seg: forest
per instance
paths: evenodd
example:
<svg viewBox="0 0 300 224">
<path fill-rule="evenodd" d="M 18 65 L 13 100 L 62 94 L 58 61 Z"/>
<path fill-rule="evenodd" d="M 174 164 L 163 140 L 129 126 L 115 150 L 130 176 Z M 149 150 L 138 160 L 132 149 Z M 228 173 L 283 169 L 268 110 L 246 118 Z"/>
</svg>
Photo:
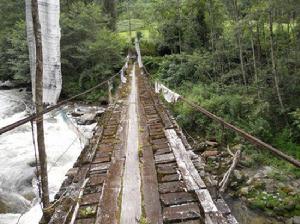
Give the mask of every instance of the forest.
<svg viewBox="0 0 300 224">
<path fill-rule="evenodd" d="M 300 160 L 300 0 L 294 0 L 119 0 L 60 0 L 61 12 L 60 18 L 61 32 L 61 60 L 63 84 L 62 99 L 84 91 L 109 77 L 119 71 L 123 64 L 128 51 L 133 45 L 135 36 L 139 37 L 145 67 L 150 74 L 151 81 L 159 80 L 170 88 L 229 122 Z M 267 151 L 257 149 L 232 132 L 224 131 L 220 126 L 181 102 L 169 106 L 177 121 L 188 134 L 193 147 L 200 147 L 205 138 L 223 142 L 233 148 L 242 148 L 245 159 L 243 163 L 245 170 L 258 169 L 263 166 L 276 167 L 269 175 L 274 179 L 284 182 L 287 176 L 300 180 L 300 170 L 273 156 Z M 30 71 L 26 36 L 25 5 L 24 1 L 10 1 L 0 0 L 0 81 L 12 80 L 20 86 L 30 86 Z M 246 198 L 250 207 L 264 211 L 269 215 L 292 217 L 300 215 L 300 196 L 292 191 L 288 186 L 277 186 L 269 192 L 264 183 L 254 183 L 254 189 L 238 193 Z M 79 100 L 94 103 L 106 97 L 106 89 L 91 94 Z M 232 189 L 243 189 L 246 184 L 243 176 L 237 186 L 231 186 Z M 269 200 L 267 204 L 263 200 L 266 196 Z M 272 196 L 277 192 L 279 199 Z"/>
</svg>

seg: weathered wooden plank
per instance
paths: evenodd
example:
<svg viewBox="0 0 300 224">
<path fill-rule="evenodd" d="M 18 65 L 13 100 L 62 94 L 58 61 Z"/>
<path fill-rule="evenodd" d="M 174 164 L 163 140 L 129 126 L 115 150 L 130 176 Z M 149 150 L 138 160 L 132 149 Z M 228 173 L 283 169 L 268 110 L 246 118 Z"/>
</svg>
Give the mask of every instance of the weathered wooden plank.
<svg viewBox="0 0 300 224">
<path fill-rule="evenodd" d="M 228 221 L 224 218 L 222 214 L 218 212 L 214 212 L 210 213 L 207 213 L 205 216 L 205 223 L 208 224 L 228 224 Z"/>
<path fill-rule="evenodd" d="M 93 159 L 92 163 L 99 163 L 110 162 L 110 157 L 108 156 L 106 157 L 97 157 Z"/>
<path fill-rule="evenodd" d="M 76 220 L 75 224 L 94 224 L 95 222 L 95 218 L 89 218 L 87 219 L 80 219 Z"/>
<path fill-rule="evenodd" d="M 181 221 L 177 223 L 184 224 L 205 224 L 204 220 L 198 219 L 196 220 L 182 221 Z"/>
<path fill-rule="evenodd" d="M 167 144 L 168 142 L 168 141 L 164 136 L 163 138 L 157 139 L 155 139 L 151 140 L 151 142 L 154 146 L 157 145 Z"/>
<path fill-rule="evenodd" d="M 181 180 L 181 175 L 179 173 L 175 173 L 177 174 L 165 175 L 162 177 L 160 179 L 161 182 L 164 182 L 177 181 Z"/>
<path fill-rule="evenodd" d="M 202 219 L 201 213 L 198 204 L 194 203 L 190 203 L 192 204 L 187 204 L 176 206 L 171 207 L 167 207 L 163 209 L 163 218 L 164 222 L 168 223 L 172 223 L 178 221 L 183 221 L 197 219 Z"/>
<path fill-rule="evenodd" d="M 149 222 L 149 223 L 162 224 L 162 214 L 161 205 L 159 200 L 158 185 L 157 176 L 154 163 L 152 147 L 145 147 L 143 151 L 143 157 L 145 162 L 144 162 L 142 170 L 143 176 L 142 180 L 143 182 L 143 194 L 144 204 L 146 216 Z"/>
<path fill-rule="evenodd" d="M 80 203 L 80 205 L 88 205 L 97 204 L 100 199 L 101 193 L 93 193 L 95 194 L 91 194 L 83 195 L 82 199 Z"/>
<path fill-rule="evenodd" d="M 84 180 L 89 170 L 90 166 L 89 165 L 85 165 L 81 167 L 80 167 L 78 171 L 78 172 L 74 178 L 73 182 L 76 183 L 77 183 Z"/>
<path fill-rule="evenodd" d="M 159 175 L 174 174 L 178 173 L 177 172 L 176 167 L 172 166 L 167 166 L 167 164 L 161 164 L 166 166 L 159 166 L 157 167 L 157 171 Z"/>
<path fill-rule="evenodd" d="M 218 210 L 214 202 L 213 201 L 209 192 L 207 189 L 198 189 L 200 190 L 196 190 L 195 192 L 200 202 L 202 207 L 203 207 L 205 213 L 215 212 L 219 211 Z"/>
<path fill-rule="evenodd" d="M 221 198 L 216 200 L 216 205 L 219 211 L 224 215 L 228 215 L 232 212 L 231 211 L 227 204 L 224 200 L 224 199 Z"/>
<path fill-rule="evenodd" d="M 86 186 L 84 190 L 84 195 L 88 194 L 101 193 L 102 191 L 102 185 L 93 185 L 95 186 L 88 185 L 90 186 Z"/>
<path fill-rule="evenodd" d="M 170 148 L 169 147 L 169 145 L 166 140 L 164 142 L 160 144 L 158 143 L 154 144 L 153 146 L 153 150 L 156 151 L 160 149 Z"/>
<path fill-rule="evenodd" d="M 123 172 L 124 160 L 122 159 L 123 160 L 118 160 L 113 163 L 110 168 L 107 179 L 104 183 L 102 192 L 103 192 L 99 201 L 96 221 L 95 224 L 111 224 L 118 223 L 118 212 L 119 214 L 118 198 L 121 190 L 122 184 L 122 178 Z"/>
<path fill-rule="evenodd" d="M 169 129 L 174 128 L 174 124 L 173 123 L 166 112 L 164 107 L 163 106 L 159 101 L 159 99 L 157 103 L 155 103 L 156 110 L 158 111 L 158 112 L 166 129 Z"/>
<path fill-rule="evenodd" d="M 91 167 L 90 172 L 103 171 L 105 171 L 109 169 L 110 165 L 110 163 L 94 163 L 96 164 L 92 164 Z"/>
<path fill-rule="evenodd" d="M 239 224 L 235 217 L 234 216 L 230 214 L 231 215 L 229 215 L 226 217 L 228 222 L 228 224 Z"/>
<path fill-rule="evenodd" d="M 103 184 L 107 177 L 105 176 L 107 175 L 101 174 L 97 174 L 90 176 L 90 177 L 88 185 L 91 186 L 93 186 Z"/>
<path fill-rule="evenodd" d="M 171 152 L 170 148 L 168 147 L 166 148 L 162 148 L 155 151 L 155 156 L 158 155 L 166 154 Z"/>
<path fill-rule="evenodd" d="M 162 202 L 165 206 L 177 205 L 181 204 L 185 204 L 191 202 L 196 202 L 197 200 L 197 199 L 192 193 L 184 192 L 179 192 L 177 193 L 171 193 L 161 194 L 160 198 Z"/>
<path fill-rule="evenodd" d="M 174 182 L 170 182 L 160 183 L 159 186 L 159 192 L 162 193 L 167 193 L 178 192 L 182 192 L 186 191 L 186 189 L 184 183 L 180 182 L 181 181 L 178 181 Z"/>
<path fill-rule="evenodd" d="M 206 188 L 206 186 L 192 162 L 181 140 L 177 135 L 174 129 L 167 129 L 169 130 L 165 130 L 166 136 L 167 137 L 171 147 L 175 156 L 178 167 L 186 184 L 188 188 L 188 190 L 192 191 L 201 188 Z"/>
<path fill-rule="evenodd" d="M 167 153 L 169 154 L 156 155 L 155 158 L 155 163 L 158 164 L 167 163 L 174 162 L 175 160 L 174 154 L 172 153 Z"/>
</svg>

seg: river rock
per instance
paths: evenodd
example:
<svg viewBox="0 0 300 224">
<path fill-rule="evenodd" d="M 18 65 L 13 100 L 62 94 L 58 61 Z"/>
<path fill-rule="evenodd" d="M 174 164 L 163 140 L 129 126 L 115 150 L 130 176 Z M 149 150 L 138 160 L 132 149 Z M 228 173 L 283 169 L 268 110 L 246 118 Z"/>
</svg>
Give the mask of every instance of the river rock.
<svg viewBox="0 0 300 224">
<path fill-rule="evenodd" d="M 254 179 L 252 177 L 248 179 L 246 183 L 247 185 L 251 185 L 253 183 Z"/>
<path fill-rule="evenodd" d="M 80 113 L 76 111 L 75 111 L 71 113 L 72 117 L 79 117 L 83 115 L 83 113 Z"/>
<path fill-rule="evenodd" d="M 263 170 L 263 173 L 266 175 L 268 175 L 273 172 L 274 169 L 273 168 L 269 166 L 265 166 Z"/>
<path fill-rule="evenodd" d="M 188 151 L 187 152 L 191 160 L 195 160 L 199 158 L 199 156 L 194 153 L 194 152 L 190 150 Z"/>
<path fill-rule="evenodd" d="M 214 141 L 210 141 L 208 140 L 206 141 L 205 142 L 206 146 L 208 146 L 213 147 L 213 148 L 218 146 L 220 144 Z"/>
<path fill-rule="evenodd" d="M 201 170 L 199 173 L 202 178 L 204 177 L 206 173 L 205 172 L 204 170 Z"/>
<path fill-rule="evenodd" d="M 238 145 L 234 145 L 232 148 L 233 152 L 234 151 L 242 150 L 243 145 L 241 144 L 236 144 Z"/>
<path fill-rule="evenodd" d="M 249 187 L 242 187 L 240 190 L 240 194 L 243 195 L 247 195 L 249 192 Z"/>
<path fill-rule="evenodd" d="M 292 223 L 295 224 L 300 224 L 300 216 L 296 216 L 292 218 L 293 223 L 292 221 Z"/>
<path fill-rule="evenodd" d="M 218 155 L 218 151 L 214 150 L 215 151 L 206 151 L 200 155 L 203 157 L 206 158 L 212 157 L 216 157 Z"/>
<path fill-rule="evenodd" d="M 269 166 L 266 166 L 261 169 L 259 170 L 258 171 L 254 176 L 255 179 L 259 179 L 268 177 L 269 174 L 270 176 L 270 172 L 271 174 L 274 170 L 273 168 Z"/>
<path fill-rule="evenodd" d="M 14 193 L 4 192 L 0 192 L 0 213 L 21 213 L 26 211 L 30 206 L 30 202 L 28 201 L 23 197 L 19 195 Z"/>
<path fill-rule="evenodd" d="M 238 170 L 234 170 L 234 172 L 233 173 L 236 180 L 241 181 L 243 178 L 242 173 Z"/>
<path fill-rule="evenodd" d="M 286 210 L 290 211 L 294 210 L 296 205 L 294 201 L 289 201 L 287 205 L 285 207 Z"/>
<path fill-rule="evenodd" d="M 0 80 L 0 89 L 10 89 L 15 87 L 16 85 L 16 84 L 9 80 L 2 82 Z"/>
<path fill-rule="evenodd" d="M 231 182 L 230 186 L 233 187 L 237 187 L 238 183 L 235 181 L 233 182 Z"/>
<path fill-rule="evenodd" d="M 96 122 L 96 114 L 93 114 L 89 113 L 91 114 L 86 114 L 82 115 L 78 121 L 76 122 L 80 125 L 90 125 Z"/>
<path fill-rule="evenodd" d="M 253 188 L 258 189 L 264 190 L 266 185 L 265 182 L 261 181 L 263 180 L 257 179 L 255 180 L 254 180 L 252 184 Z M 271 192 L 274 190 L 270 187 L 272 187 L 270 183 L 269 186 L 269 188 L 265 190 L 267 190 L 267 192 Z"/>
<path fill-rule="evenodd" d="M 30 167 L 36 167 L 37 164 L 35 160 L 31 161 L 27 163 Z"/>
</svg>

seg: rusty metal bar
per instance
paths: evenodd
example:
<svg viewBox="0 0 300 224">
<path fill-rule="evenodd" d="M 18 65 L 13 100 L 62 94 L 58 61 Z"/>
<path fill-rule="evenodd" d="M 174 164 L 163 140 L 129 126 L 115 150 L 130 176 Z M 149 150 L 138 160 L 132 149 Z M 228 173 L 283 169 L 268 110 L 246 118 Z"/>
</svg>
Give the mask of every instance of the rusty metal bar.
<svg viewBox="0 0 300 224">
<path fill-rule="evenodd" d="M 188 100 L 181 96 L 180 95 L 180 99 L 192 107 L 196 109 L 200 112 L 213 120 L 218 122 L 226 128 L 231 130 L 235 132 L 251 143 L 251 144 L 268 149 L 270 151 L 275 155 L 280 158 L 283 159 L 297 167 L 300 168 L 300 161 L 286 154 L 270 145 L 255 137 L 241 129 L 236 127 L 233 125 L 225 121 L 221 118 L 217 116 L 196 104 Z"/>
</svg>

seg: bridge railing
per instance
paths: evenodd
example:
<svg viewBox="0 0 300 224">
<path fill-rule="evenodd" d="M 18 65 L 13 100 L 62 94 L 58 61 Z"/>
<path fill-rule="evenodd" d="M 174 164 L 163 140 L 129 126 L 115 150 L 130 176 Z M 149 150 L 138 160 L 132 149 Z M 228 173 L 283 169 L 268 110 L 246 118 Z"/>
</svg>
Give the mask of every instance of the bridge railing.
<svg viewBox="0 0 300 224">
<path fill-rule="evenodd" d="M 73 100 L 79 97 L 87 94 L 97 89 L 102 86 L 108 84 L 106 85 L 110 86 L 112 80 L 118 76 L 122 77 L 121 78 L 122 83 L 124 79 L 123 74 L 124 76 L 124 69 L 127 69 L 128 63 L 128 56 L 125 64 L 122 68 L 118 73 L 112 76 L 106 80 L 87 90 L 71 97 L 69 98 L 58 102 L 56 105 L 50 106 L 45 109 L 40 113 L 39 114 L 35 113 L 6 126 L 0 128 L 0 135 L 1 135 L 14 129 L 29 122 L 34 121 L 44 115 L 47 114 L 52 111 L 59 108 L 64 105 Z"/>
<path fill-rule="evenodd" d="M 193 102 L 178 94 L 171 90 L 169 90 L 171 94 L 177 94 L 173 97 L 177 100 L 177 99 L 182 101 L 196 110 L 212 120 L 218 123 L 223 127 L 228 129 L 234 132 L 242 137 L 250 143 L 255 146 L 269 150 L 272 153 L 279 158 L 284 160 L 299 168 L 300 168 L 300 161 L 284 153 L 280 150 L 267 143 L 252 135 L 230 123 L 225 121 L 225 120 L 218 116 L 210 112 L 204 108 L 194 102 Z M 150 75 L 146 68 L 143 64 L 142 62 L 142 58 L 140 50 L 139 42 L 136 38 L 135 46 L 139 59 L 141 63 L 140 68 L 141 69 L 143 70 L 145 74 Z"/>
<path fill-rule="evenodd" d="M 280 158 L 290 163 L 299 168 L 300 168 L 300 161 L 284 153 L 280 150 L 265 142 L 254 136 L 226 121 L 220 117 L 210 112 L 196 103 L 189 100 L 164 86 L 164 85 L 156 83 L 155 87 L 155 92 L 160 92 L 160 86 L 157 90 L 157 85 L 161 85 L 163 89 L 162 93 L 163 92 L 166 95 L 170 94 L 167 96 L 166 101 L 171 102 L 177 102 L 177 100 L 179 100 L 185 103 L 196 110 L 212 120 L 220 124 L 221 126 L 234 132 L 245 139 L 246 140 L 253 145 L 257 146 L 261 148 L 264 148 L 268 150 L 279 158 Z M 174 100 L 169 100 L 171 99 L 176 99 Z M 173 97 L 171 96 L 169 95 L 173 95 Z"/>
</svg>

